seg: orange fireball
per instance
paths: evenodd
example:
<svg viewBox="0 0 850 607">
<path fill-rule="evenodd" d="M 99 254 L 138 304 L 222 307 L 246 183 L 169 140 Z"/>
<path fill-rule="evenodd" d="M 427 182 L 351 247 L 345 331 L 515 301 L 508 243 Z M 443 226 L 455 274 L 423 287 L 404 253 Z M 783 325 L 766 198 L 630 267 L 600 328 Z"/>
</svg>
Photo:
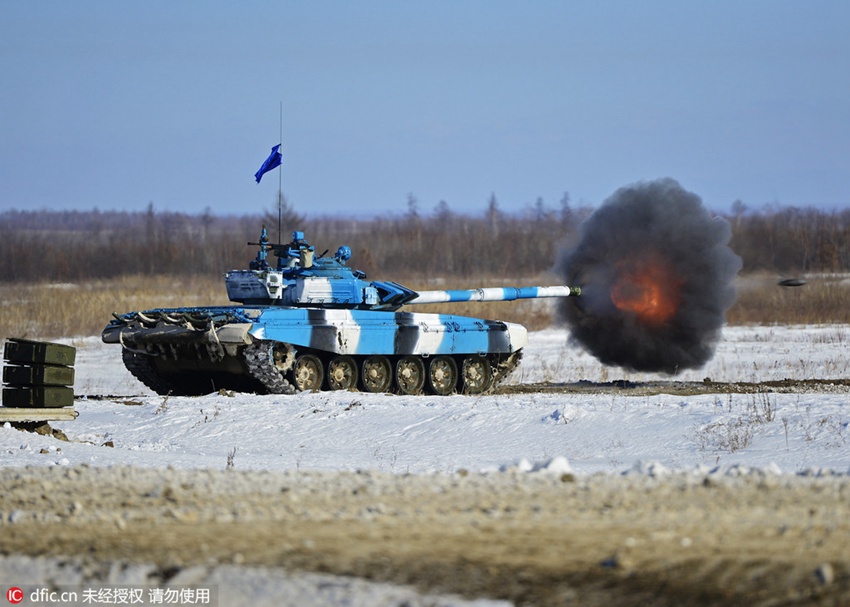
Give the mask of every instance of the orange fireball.
<svg viewBox="0 0 850 607">
<path fill-rule="evenodd" d="M 617 279 L 611 290 L 611 301 L 621 311 L 633 314 L 642 323 L 655 326 L 663 324 L 676 314 L 681 299 L 680 290 L 684 281 L 676 275 L 671 266 L 655 252 L 643 255 L 637 255 L 634 259 L 624 260 L 617 264 Z"/>
</svg>

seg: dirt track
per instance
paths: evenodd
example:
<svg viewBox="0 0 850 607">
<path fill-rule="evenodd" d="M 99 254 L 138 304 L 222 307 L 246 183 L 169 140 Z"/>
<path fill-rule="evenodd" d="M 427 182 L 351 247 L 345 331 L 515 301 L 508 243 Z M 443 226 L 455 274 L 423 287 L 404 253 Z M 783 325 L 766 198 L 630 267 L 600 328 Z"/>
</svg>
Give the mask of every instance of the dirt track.
<svg viewBox="0 0 850 607">
<path fill-rule="evenodd" d="M 78 556 L 97 562 L 156 562 L 164 578 L 188 566 L 233 563 L 335 573 L 415 585 L 423 590 L 511 600 L 522 605 L 722 605 L 850 604 L 850 479 L 846 476 L 804 477 L 741 471 L 674 473 L 579 477 L 557 471 L 405 476 L 364 473 L 284 473 L 59 467 L 0 470 L 0 553 Z"/>
<path fill-rule="evenodd" d="M 620 394 L 626 396 L 643 396 L 661 394 L 681 395 L 720 394 L 783 393 L 850 393 L 850 379 L 790 379 L 756 382 L 716 382 L 707 377 L 703 382 L 666 380 L 634 382 L 625 380 L 618 380 L 605 383 L 582 381 L 571 383 L 545 383 L 510 385 L 497 388 L 496 392 L 504 394 L 553 393 L 564 394 Z"/>
</svg>

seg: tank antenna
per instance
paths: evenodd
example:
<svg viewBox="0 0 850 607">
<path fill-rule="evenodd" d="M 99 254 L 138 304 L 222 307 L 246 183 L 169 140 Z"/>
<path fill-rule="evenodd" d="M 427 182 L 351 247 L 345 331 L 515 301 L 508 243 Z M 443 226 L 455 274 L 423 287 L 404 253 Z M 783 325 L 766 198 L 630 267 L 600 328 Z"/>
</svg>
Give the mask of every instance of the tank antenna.
<svg viewBox="0 0 850 607">
<path fill-rule="evenodd" d="M 282 242 L 282 172 L 282 168 L 280 168 L 278 173 L 279 177 L 278 206 L 278 243 Z M 279 133 L 280 137 L 279 140 L 282 144 L 282 100 L 279 101 Z"/>
</svg>

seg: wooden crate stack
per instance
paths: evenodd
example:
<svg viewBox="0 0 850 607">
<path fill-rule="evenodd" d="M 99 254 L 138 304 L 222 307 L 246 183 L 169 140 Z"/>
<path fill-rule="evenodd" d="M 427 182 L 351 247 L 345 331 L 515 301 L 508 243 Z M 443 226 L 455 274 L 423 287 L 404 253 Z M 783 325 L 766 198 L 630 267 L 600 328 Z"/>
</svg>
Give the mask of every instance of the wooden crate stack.
<svg viewBox="0 0 850 607">
<path fill-rule="evenodd" d="M 4 352 L 3 382 L 2 405 L 7 408 L 52 409 L 74 407 L 74 394 L 73 390 L 76 347 L 59 344 L 14 338 L 6 341 Z"/>
</svg>

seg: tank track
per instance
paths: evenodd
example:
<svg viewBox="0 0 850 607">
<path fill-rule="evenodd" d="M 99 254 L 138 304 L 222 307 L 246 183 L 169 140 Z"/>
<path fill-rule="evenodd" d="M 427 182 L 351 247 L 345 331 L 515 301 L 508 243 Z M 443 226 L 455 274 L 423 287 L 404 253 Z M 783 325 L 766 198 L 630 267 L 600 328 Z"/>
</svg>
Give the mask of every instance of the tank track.
<svg viewBox="0 0 850 607">
<path fill-rule="evenodd" d="M 492 392 L 506 377 L 510 375 L 519 364 L 522 358 L 522 350 L 518 350 L 497 364 L 492 366 L 493 378 L 488 392 Z"/>
<path fill-rule="evenodd" d="M 241 348 L 239 356 L 246 370 L 240 385 L 226 385 L 223 379 L 211 380 L 209 374 L 163 374 L 157 367 L 154 355 L 124 348 L 122 353 L 124 365 L 134 377 L 156 393 L 162 395 L 201 395 L 209 392 L 217 385 L 239 390 L 251 389 L 270 394 L 295 394 L 298 390 L 292 379 L 292 371 L 295 365 L 295 351 L 291 345 L 267 340 L 259 340 Z M 504 357 L 497 355 L 489 355 L 492 377 L 487 388 L 480 393 L 491 393 L 518 365 L 522 357 L 521 350 Z M 461 391 L 461 379 L 457 391 Z"/>
<path fill-rule="evenodd" d="M 269 341 L 255 341 L 254 343 L 244 347 L 242 353 L 249 374 L 261 384 L 270 394 L 294 394 L 297 390 L 284 375 L 294 365 L 294 353 L 290 346 Z M 285 356 L 281 361 L 275 362 L 275 347 L 281 345 L 286 348 Z"/>
<path fill-rule="evenodd" d="M 295 349 L 289 344 L 271 341 L 257 341 L 241 350 L 249 374 L 263 386 L 269 394 L 293 394 L 299 391 L 293 382 L 292 373 L 295 366 Z M 514 371 L 521 361 L 522 350 L 506 355 L 491 355 L 487 357 L 491 365 L 492 378 L 487 389 L 481 394 L 492 393 L 501 382 Z M 323 359 L 323 366 L 327 363 L 327 354 L 315 350 L 315 355 Z M 461 391 L 462 381 L 459 377 L 457 391 Z M 356 356 L 359 365 L 363 356 Z M 462 358 L 458 357 L 458 367 Z M 327 386 L 323 386 L 323 390 L 328 390 Z M 397 381 L 393 378 L 393 384 Z"/>
<path fill-rule="evenodd" d="M 163 376 L 158 373 L 154 366 L 152 357 L 126 348 L 122 348 L 122 356 L 124 364 L 127 369 L 132 375 L 146 386 L 158 394 L 165 395 L 176 392 L 174 383 L 168 380 Z"/>
</svg>

